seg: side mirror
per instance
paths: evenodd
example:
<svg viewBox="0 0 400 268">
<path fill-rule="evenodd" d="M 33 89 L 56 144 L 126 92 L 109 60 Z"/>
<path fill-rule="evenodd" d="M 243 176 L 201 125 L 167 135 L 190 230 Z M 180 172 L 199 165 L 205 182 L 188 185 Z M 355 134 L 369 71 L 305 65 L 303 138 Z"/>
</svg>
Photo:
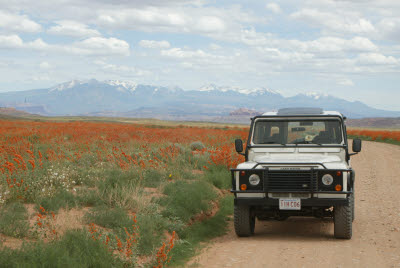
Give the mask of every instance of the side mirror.
<svg viewBox="0 0 400 268">
<path fill-rule="evenodd" d="M 361 151 L 361 140 L 359 139 L 353 139 L 353 141 L 352 148 L 353 152 L 357 153 Z"/>
<path fill-rule="evenodd" d="M 237 153 L 242 153 L 243 151 L 243 143 L 241 139 L 236 139 L 235 142 L 235 148 Z"/>
</svg>

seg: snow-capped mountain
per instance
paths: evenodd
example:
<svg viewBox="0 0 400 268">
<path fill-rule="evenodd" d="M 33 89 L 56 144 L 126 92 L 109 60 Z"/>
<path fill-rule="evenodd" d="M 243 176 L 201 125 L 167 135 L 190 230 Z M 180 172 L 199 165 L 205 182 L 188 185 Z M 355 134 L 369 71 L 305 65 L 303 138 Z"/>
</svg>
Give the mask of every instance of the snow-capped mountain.
<svg viewBox="0 0 400 268">
<path fill-rule="evenodd" d="M 138 85 L 137 83 L 130 81 L 111 80 L 110 80 L 107 80 L 103 82 L 111 86 L 116 86 L 118 91 L 125 92 L 131 92 L 135 91 Z"/>
<path fill-rule="evenodd" d="M 352 102 L 325 94 L 315 93 L 315 92 L 300 94 L 290 97 L 285 97 L 273 90 L 263 87 L 259 88 L 221 87 L 213 84 L 202 87 L 198 90 L 184 90 L 178 87 L 165 87 L 139 84 L 131 81 L 122 81 L 116 80 L 98 81 L 93 79 L 84 81 L 74 80 L 45 89 L 0 93 L 0 107 L 14 107 L 29 112 L 35 109 L 35 113 L 50 115 L 106 115 L 141 117 L 155 117 L 169 119 L 202 118 L 216 116 L 228 116 L 231 112 L 241 108 L 245 108 L 261 112 L 274 110 L 285 107 L 320 107 L 326 110 L 337 110 L 351 118 L 374 117 L 400 117 L 400 112 L 394 112 L 375 109 L 360 102 Z"/>
<path fill-rule="evenodd" d="M 325 93 L 311 92 L 306 92 L 304 95 L 308 97 L 312 98 L 316 100 L 319 100 L 320 98 L 329 97 L 329 95 Z"/>
<path fill-rule="evenodd" d="M 218 86 L 214 84 L 209 84 L 203 86 L 199 88 L 199 91 L 206 92 L 210 92 L 214 91 L 219 92 L 223 92 L 223 93 L 231 91 L 231 92 L 235 92 L 247 95 L 252 95 L 257 96 L 261 95 L 274 94 L 278 95 L 280 94 L 276 91 L 264 87 L 258 88 L 259 87 L 253 88 L 244 88 L 228 86 Z"/>
<path fill-rule="evenodd" d="M 71 81 L 59 84 L 54 87 L 50 88 L 49 91 L 62 91 L 67 89 L 72 88 L 83 83 L 82 81 L 77 80 L 73 80 Z"/>
</svg>

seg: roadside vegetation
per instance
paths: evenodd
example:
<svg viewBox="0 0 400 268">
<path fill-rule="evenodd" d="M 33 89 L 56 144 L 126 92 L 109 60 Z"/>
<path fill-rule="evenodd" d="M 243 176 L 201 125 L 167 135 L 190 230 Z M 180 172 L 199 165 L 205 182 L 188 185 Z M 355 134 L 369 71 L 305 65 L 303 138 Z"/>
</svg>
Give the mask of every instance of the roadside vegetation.
<svg viewBox="0 0 400 268">
<path fill-rule="evenodd" d="M 229 216 L 232 212 L 232 198 L 229 193 L 230 183 L 229 167 L 234 166 L 243 159 L 234 152 L 233 140 L 237 138 L 245 139 L 247 130 L 241 128 L 208 126 L 201 127 L 178 125 L 129 124 L 102 122 L 43 122 L 2 120 L 0 124 L 0 257 L 2 265 L 8 267 L 28 266 L 33 263 L 37 266 L 61 267 L 162 267 L 168 265 L 183 265 L 198 249 L 202 242 L 225 233 Z"/>
<path fill-rule="evenodd" d="M 358 138 L 363 140 L 381 142 L 388 143 L 398 145 L 400 145 L 400 130 L 383 130 L 361 129 L 349 129 L 348 131 L 347 129 L 348 137 L 351 139 Z"/>
</svg>

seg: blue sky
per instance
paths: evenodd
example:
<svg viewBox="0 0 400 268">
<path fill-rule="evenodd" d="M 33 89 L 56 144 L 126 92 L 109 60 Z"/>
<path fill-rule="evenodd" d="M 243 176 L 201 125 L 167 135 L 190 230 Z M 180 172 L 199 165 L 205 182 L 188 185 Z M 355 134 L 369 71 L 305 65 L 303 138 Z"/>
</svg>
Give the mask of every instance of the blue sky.
<svg viewBox="0 0 400 268">
<path fill-rule="evenodd" d="M 321 0 L 244 1 L 170 0 L 143 1 L 133 0 L 102 1 L 84 0 L 41 1 L 15 0 L 11 1 L 0 1 L 0 92 L 50 87 L 56 84 L 75 79 L 126 80 L 153 85 L 178 86 L 184 89 L 198 89 L 207 84 L 247 88 L 266 87 L 277 91 L 286 96 L 309 92 L 317 92 L 353 100 L 360 100 L 373 107 L 390 110 L 400 110 L 400 0 L 345 0 L 341 1 Z"/>
</svg>

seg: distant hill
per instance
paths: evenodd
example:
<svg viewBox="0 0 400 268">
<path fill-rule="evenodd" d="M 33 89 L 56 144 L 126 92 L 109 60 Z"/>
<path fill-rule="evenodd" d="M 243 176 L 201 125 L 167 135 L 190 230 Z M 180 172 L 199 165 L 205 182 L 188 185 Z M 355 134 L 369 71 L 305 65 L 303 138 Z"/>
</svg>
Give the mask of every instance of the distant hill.
<svg viewBox="0 0 400 268">
<path fill-rule="evenodd" d="M 231 114 L 228 115 L 233 116 L 247 116 L 245 117 L 252 116 L 256 116 L 262 114 L 262 112 L 257 112 L 257 111 L 245 108 L 240 108 L 236 110 L 229 113 Z"/>
<path fill-rule="evenodd" d="M 31 113 L 46 115 L 99 115 L 137 117 L 151 117 L 160 119 L 179 120 L 201 120 L 205 118 L 230 117 L 230 113 L 241 108 L 262 112 L 274 110 L 286 107 L 320 107 L 326 110 L 338 110 L 350 118 L 379 117 L 400 117 L 400 111 L 389 111 L 372 108 L 358 101 L 352 102 L 332 96 L 313 93 L 301 94 L 291 97 L 285 97 L 275 91 L 265 88 L 255 88 L 221 87 L 213 85 L 208 85 L 196 90 L 186 90 L 176 87 L 175 88 L 138 84 L 130 82 L 113 80 L 105 81 L 98 81 L 93 79 L 85 81 L 74 80 L 45 89 L 41 89 L 0 93 L 0 106 L 7 107 L 13 107 Z"/>
<path fill-rule="evenodd" d="M 12 117 L 28 117 L 33 115 L 24 111 L 18 110 L 12 107 L 0 107 L 0 115 L 4 116 L 3 117 L 3 118 L 7 116 Z"/>
<path fill-rule="evenodd" d="M 347 125 L 351 127 L 362 127 L 383 128 L 393 128 L 400 129 L 400 117 L 396 117 L 398 118 L 371 118 L 355 119 L 351 119 L 347 120 Z"/>
</svg>

